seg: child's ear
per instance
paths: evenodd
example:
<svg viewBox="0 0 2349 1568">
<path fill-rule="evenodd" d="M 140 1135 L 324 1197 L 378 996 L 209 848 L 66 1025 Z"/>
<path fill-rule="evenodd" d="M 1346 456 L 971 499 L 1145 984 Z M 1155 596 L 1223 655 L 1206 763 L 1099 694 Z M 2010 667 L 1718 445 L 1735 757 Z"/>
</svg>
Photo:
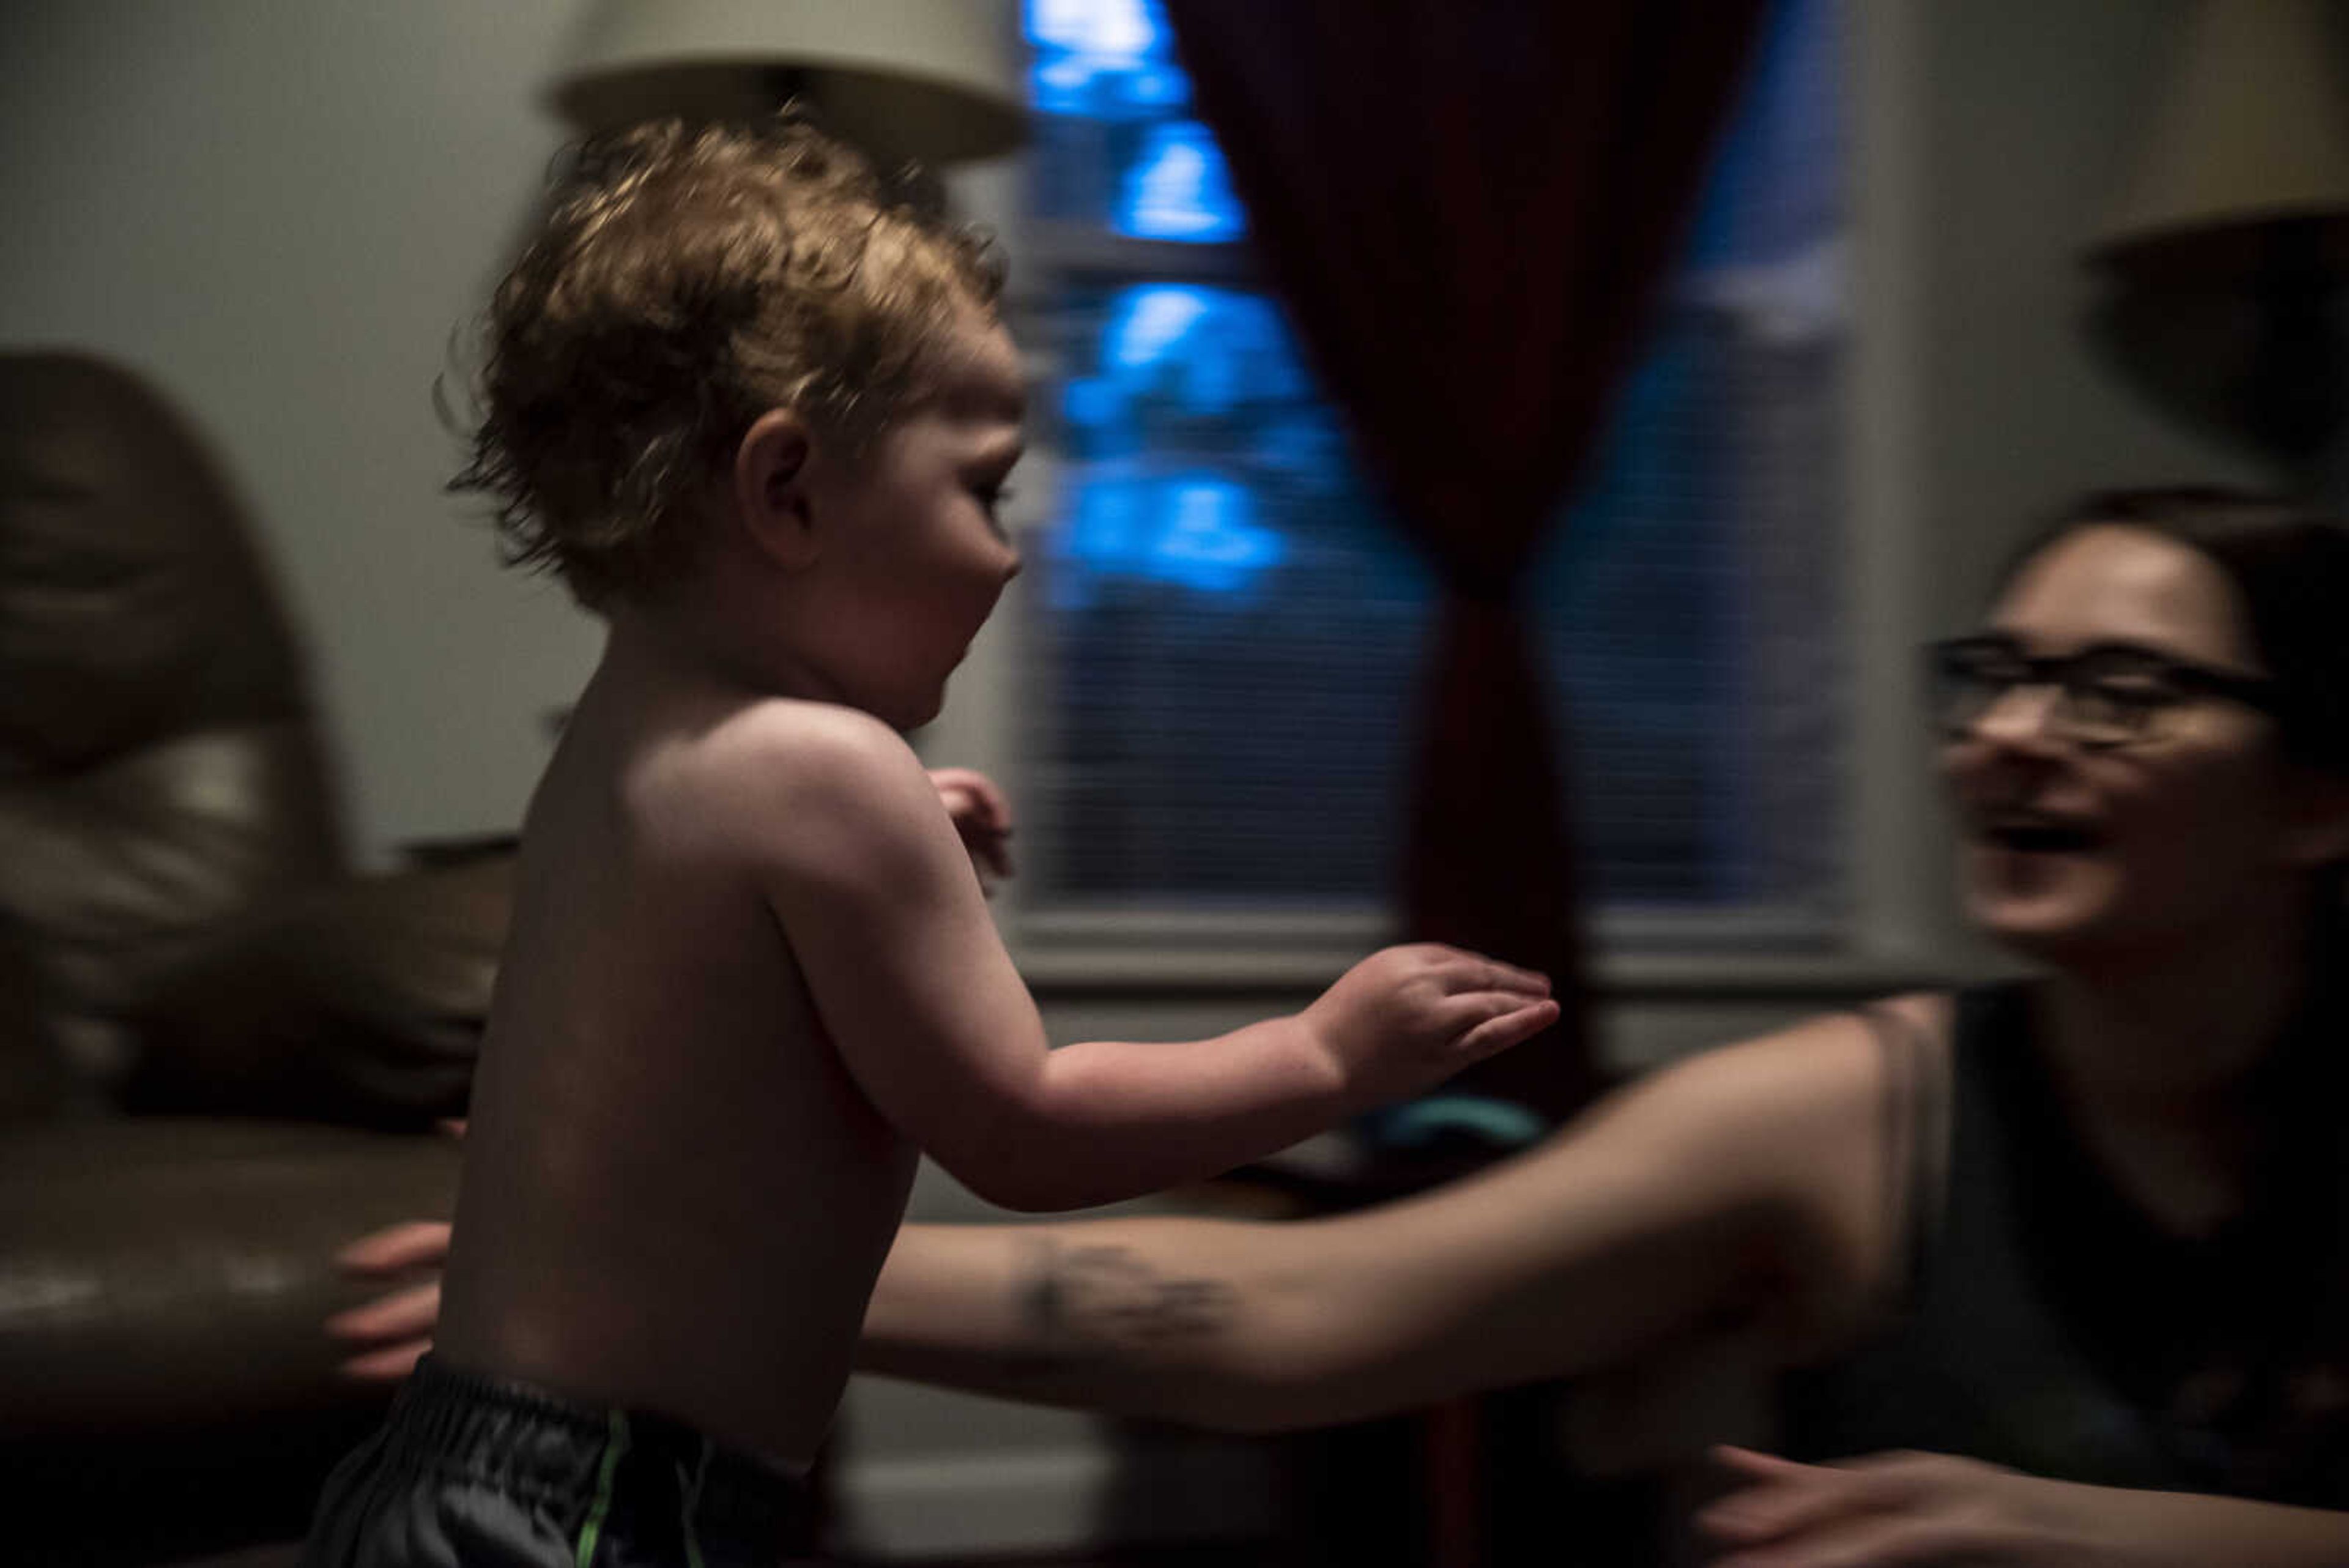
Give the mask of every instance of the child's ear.
<svg viewBox="0 0 2349 1568">
<path fill-rule="evenodd" d="M 774 408 L 757 418 L 738 445 L 732 476 L 732 497 L 737 514 L 750 541 L 779 565 L 790 570 L 812 565 L 820 550 L 808 483 L 812 443 L 805 421 L 793 410 Z"/>
</svg>

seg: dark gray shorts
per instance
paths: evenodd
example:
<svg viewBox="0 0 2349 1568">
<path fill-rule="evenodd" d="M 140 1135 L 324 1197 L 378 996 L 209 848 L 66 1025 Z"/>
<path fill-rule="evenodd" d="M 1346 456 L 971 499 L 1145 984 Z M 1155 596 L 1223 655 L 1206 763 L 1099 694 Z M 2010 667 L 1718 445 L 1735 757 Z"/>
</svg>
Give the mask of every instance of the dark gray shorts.
<svg viewBox="0 0 2349 1568">
<path fill-rule="evenodd" d="M 664 1417 L 578 1407 L 531 1387 L 483 1378 L 442 1366 L 427 1356 L 400 1391 L 383 1428 L 338 1466 L 326 1485 L 301 1562 L 305 1568 L 768 1568 L 805 1551 L 805 1483 Z"/>
</svg>

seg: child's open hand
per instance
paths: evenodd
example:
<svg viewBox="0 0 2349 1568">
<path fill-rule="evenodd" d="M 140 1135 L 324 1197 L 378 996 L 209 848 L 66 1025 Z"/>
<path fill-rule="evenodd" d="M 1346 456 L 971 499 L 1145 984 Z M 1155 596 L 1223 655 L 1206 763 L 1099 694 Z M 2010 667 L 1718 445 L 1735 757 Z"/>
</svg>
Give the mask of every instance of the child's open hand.
<svg viewBox="0 0 2349 1568">
<path fill-rule="evenodd" d="M 1301 1014 L 1302 1022 L 1340 1066 L 1349 1096 L 1366 1106 L 1413 1095 L 1477 1061 L 1517 1044 L 1557 1021 L 1560 1012 L 1545 976 L 1441 944 L 1426 943 L 1386 948 L 1354 965 Z"/>
<path fill-rule="evenodd" d="M 930 769 L 927 774 L 979 873 L 983 888 L 991 896 L 997 882 L 1014 875 L 1009 843 L 1012 831 L 1012 819 L 1008 799 L 991 779 L 975 770 L 961 768 Z"/>
</svg>

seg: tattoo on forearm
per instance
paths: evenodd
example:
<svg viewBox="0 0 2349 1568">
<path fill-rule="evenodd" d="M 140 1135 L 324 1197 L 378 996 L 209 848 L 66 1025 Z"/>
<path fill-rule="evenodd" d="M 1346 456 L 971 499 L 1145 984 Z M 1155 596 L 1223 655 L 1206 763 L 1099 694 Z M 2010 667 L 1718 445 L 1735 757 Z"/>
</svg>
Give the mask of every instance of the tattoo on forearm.
<svg viewBox="0 0 2349 1568">
<path fill-rule="evenodd" d="M 1027 1369 L 1039 1375 L 1090 1362 L 1148 1356 L 1220 1333 L 1230 1320 L 1237 1293 L 1227 1282 L 1204 1277 L 1180 1278 L 1164 1275 L 1127 1248 L 1105 1245 L 1071 1245 L 1048 1236 L 1039 1239 L 1034 1264 L 1023 1290 L 1021 1308 L 1034 1352 Z"/>
</svg>

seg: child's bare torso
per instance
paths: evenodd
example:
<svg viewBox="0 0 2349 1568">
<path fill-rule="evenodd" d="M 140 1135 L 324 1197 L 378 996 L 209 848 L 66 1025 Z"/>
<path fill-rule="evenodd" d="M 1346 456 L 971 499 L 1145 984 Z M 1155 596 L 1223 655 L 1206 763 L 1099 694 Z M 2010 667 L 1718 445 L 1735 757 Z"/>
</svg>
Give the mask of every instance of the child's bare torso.
<svg viewBox="0 0 2349 1568">
<path fill-rule="evenodd" d="M 533 802 L 522 854 L 517 905 L 480 1069 L 439 1345 L 451 1365 L 517 1377 L 595 1403 L 660 1410 L 733 1443 L 789 1461 L 807 1461 L 823 1440 L 843 1385 L 868 1293 L 901 1217 L 916 1155 L 860 1093 L 827 1042 L 784 933 L 729 831 L 747 796 L 737 741 L 745 726 L 790 723 L 791 705 L 607 688 L 598 675 Z"/>
</svg>

